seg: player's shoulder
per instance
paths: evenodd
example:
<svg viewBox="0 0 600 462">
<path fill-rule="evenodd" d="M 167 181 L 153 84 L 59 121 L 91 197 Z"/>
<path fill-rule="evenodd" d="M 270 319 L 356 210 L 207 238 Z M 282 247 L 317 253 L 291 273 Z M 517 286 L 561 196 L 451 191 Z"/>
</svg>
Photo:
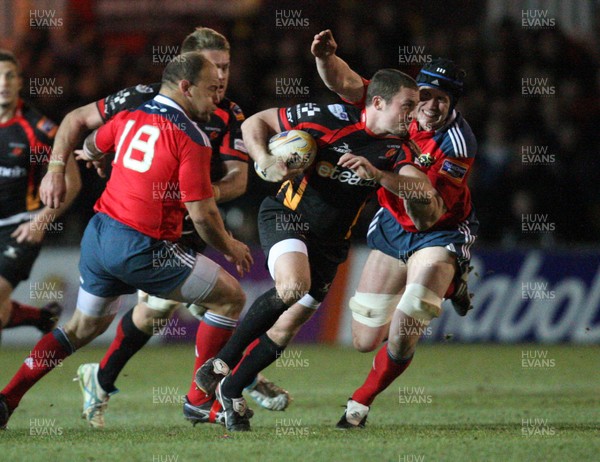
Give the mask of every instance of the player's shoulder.
<svg viewBox="0 0 600 462">
<path fill-rule="evenodd" d="M 309 118 L 316 122 L 329 126 L 342 126 L 358 122 L 360 119 L 361 110 L 349 104 L 323 104 L 307 102 L 286 109 L 287 114 L 290 115 L 295 111 L 296 117 L 300 120 Z"/>
<path fill-rule="evenodd" d="M 454 111 L 450 122 L 443 127 L 440 131 L 441 139 L 440 148 L 447 157 L 468 158 L 474 158 L 477 153 L 477 141 L 470 126 L 463 116 L 459 112 Z"/>
<path fill-rule="evenodd" d="M 103 103 L 103 118 L 106 120 L 110 119 L 118 113 L 126 109 L 133 109 L 137 107 L 145 101 L 151 99 L 158 94 L 161 84 L 159 83 L 154 83 L 149 85 L 140 84 L 122 89 L 104 98 Z"/>
<path fill-rule="evenodd" d="M 157 117 L 161 118 L 165 127 L 168 125 L 171 129 L 190 139 L 194 142 L 202 146 L 211 147 L 210 141 L 207 135 L 200 128 L 196 122 L 191 119 L 175 101 L 164 95 L 160 94 L 138 106 L 139 110 L 151 116 L 154 123 Z"/>
<path fill-rule="evenodd" d="M 37 134 L 52 140 L 55 135 L 58 127 L 54 122 L 28 103 L 23 101 L 20 108 L 22 117 L 33 129 Z"/>
</svg>

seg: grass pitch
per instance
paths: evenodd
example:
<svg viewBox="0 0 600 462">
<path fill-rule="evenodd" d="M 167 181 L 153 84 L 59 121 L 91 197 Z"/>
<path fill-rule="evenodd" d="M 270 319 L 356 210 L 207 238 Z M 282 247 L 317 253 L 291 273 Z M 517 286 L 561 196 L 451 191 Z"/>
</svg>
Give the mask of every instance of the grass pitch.
<svg viewBox="0 0 600 462">
<path fill-rule="evenodd" d="M 251 433 L 229 435 L 221 425 L 200 425 L 193 427 L 181 417 L 181 397 L 187 393 L 192 365 L 193 346 L 148 347 L 132 360 L 117 383 L 122 391 L 111 399 L 104 430 L 92 430 L 79 418 L 81 397 L 77 383 L 71 381 L 80 362 L 99 361 L 105 349 L 85 348 L 46 377 L 27 394 L 4 432 L 0 432 L 0 461 L 119 461 L 178 462 L 189 461 L 242 462 L 251 461 L 404 462 L 435 461 L 596 461 L 600 452 L 600 350 L 596 347 L 521 345 L 515 346 L 460 345 L 446 344 L 419 347 L 411 368 L 375 401 L 365 430 L 341 431 L 334 428 L 349 394 L 365 380 L 373 355 L 340 348 L 294 345 L 267 372 L 268 377 L 289 390 L 295 399 L 286 412 L 268 412 L 249 402 L 256 412 Z M 3 387 L 29 351 L 3 348 L 0 352 L 0 380 Z"/>
</svg>

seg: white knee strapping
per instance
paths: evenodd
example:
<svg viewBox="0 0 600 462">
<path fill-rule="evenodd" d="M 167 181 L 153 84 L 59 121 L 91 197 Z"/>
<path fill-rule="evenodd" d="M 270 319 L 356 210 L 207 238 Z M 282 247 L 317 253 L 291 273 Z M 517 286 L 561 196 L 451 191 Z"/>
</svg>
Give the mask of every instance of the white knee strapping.
<svg viewBox="0 0 600 462">
<path fill-rule="evenodd" d="M 276 243 L 270 248 L 268 258 L 268 268 L 272 278 L 275 279 L 275 264 L 278 258 L 282 255 L 286 253 L 295 252 L 299 252 L 308 255 L 308 251 L 306 245 L 302 240 L 290 238 Z"/>
<path fill-rule="evenodd" d="M 163 299 L 155 296 L 149 295 L 146 302 L 149 308 L 153 310 L 158 312 L 165 313 L 169 312 L 176 308 L 180 303 L 176 301 Z"/>
<path fill-rule="evenodd" d="M 441 312 L 441 305 L 442 299 L 429 289 L 421 284 L 411 283 L 406 286 L 405 291 L 397 307 L 397 308 L 407 315 L 427 325 L 429 324 L 432 319 L 439 316 Z"/>
<path fill-rule="evenodd" d="M 353 319 L 360 323 L 369 327 L 378 327 L 383 326 L 390 322 L 395 307 L 400 299 L 400 295 L 396 294 L 380 294 L 356 292 L 349 302 L 349 306 L 352 313 Z"/>
</svg>

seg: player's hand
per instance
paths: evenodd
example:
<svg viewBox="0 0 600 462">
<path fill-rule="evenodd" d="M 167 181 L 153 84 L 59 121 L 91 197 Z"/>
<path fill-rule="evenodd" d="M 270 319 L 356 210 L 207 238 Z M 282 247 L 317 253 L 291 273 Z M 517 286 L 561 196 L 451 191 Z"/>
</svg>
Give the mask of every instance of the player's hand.
<svg viewBox="0 0 600 462">
<path fill-rule="evenodd" d="M 245 273 L 249 272 L 251 267 L 254 262 L 249 247 L 245 244 L 232 237 L 229 246 L 229 252 L 225 256 L 229 262 L 235 264 L 238 273 L 242 278 Z"/>
<path fill-rule="evenodd" d="M 368 180 L 374 180 L 378 182 L 381 178 L 382 174 L 380 170 L 375 167 L 364 157 L 355 155 L 347 152 L 346 154 L 342 155 L 338 161 L 338 165 L 342 167 L 348 168 L 357 174 L 361 179 Z"/>
<path fill-rule="evenodd" d="M 303 172 L 303 169 L 292 169 L 288 168 L 284 161 L 273 156 L 269 155 L 263 157 L 257 161 L 258 167 L 263 173 L 267 181 L 272 182 L 281 182 L 290 179 Z"/>
<path fill-rule="evenodd" d="M 59 208 L 62 202 L 64 202 L 66 194 L 66 188 L 65 173 L 55 172 L 47 172 L 43 178 L 39 189 L 41 201 L 50 208 Z"/>
<path fill-rule="evenodd" d="M 87 169 L 94 168 L 101 179 L 102 178 L 106 178 L 106 161 L 104 156 L 99 160 L 92 160 L 87 156 L 83 150 L 74 150 L 76 160 L 85 161 Z"/>
<path fill-rule="evenodd" d="M 19 225 L 16 229 L 11 235 L 16 241 L 20 244 L 24 243 L 33 245 L 41 243 L 44 237 L 45 233 L 44 225 L 43 221 L 36 221 L 35 218 L 30 221 L 25 222 Z"/>
<path fill-rule="evenodd" d="M 327 29 L 316 34 L 311 45 L 311 52 L 315 58 L 323 59 L 331 55 L 335 54 L 337 48 L 337 44 L 334 39 L 331 30 Z"/>
</svg>

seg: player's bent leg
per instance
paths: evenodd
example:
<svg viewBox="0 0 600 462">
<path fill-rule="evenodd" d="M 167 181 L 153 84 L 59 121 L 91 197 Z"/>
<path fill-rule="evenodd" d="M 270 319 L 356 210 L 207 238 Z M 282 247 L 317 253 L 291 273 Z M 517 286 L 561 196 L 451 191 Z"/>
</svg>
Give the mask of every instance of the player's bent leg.
<svg viewBox="0 0 600 462">
<path fill-rule="evenodd" d="M 239 361 L 245 349 L 256 339 L 267 332 L 284 312 L 296 301 L 305 296 L 310 287 L 310 271 L 307 248 L 305 243 L 297 239 L 287 239 L 277 243 L 270 249 L 267 263 L 271 274 L 275 281 L 276 287 L 266 292 L 256 299 L 247 312 L 244 322 L 238 327 L 231 340 L 222 348 L 217 357 L 218 363 L 214 365 L 208 362 L 198 370 L 196 377 L 197 386 L 208 394 L 212 394 L 216 385 L 216 379 L 225 372 L 225 376 Z"/>
<path fill-rule="evenodd" d="M 195 367 L 194 381 L 202 393 L 198 393 L 192 384 L 188 397 L 194 405 L 200 405 L 212 399 L 217 383 L 231 371 L 226 361 L 219 359 L 208 358 L 198 367 L 198 363 L 205 358 L 206 354 L 202 347 L 207 346 L 211 353 L 215 353 L 213 348 L 215 344 L 220 348 L 231 336 L 233 329 L 246 301 L 245 295 L 238 281 L 214 262 L 214 276 L 205 275 L 196 279 L 210 282 L 209 289 L 187 302 L 200 305 L 208 309 L 200 325 L 197 335 L 197 359 Z M 200 329 L 211 331 L 215 335 L 214 342 L 207 338 L 200 339 L 201 335 Z"/>
<path fill-rule="evenodd" d="M 391 322 L 388 341 L 379 351 L 375 357 L 373 366 L 364 384 L 356 390 L 348 402 L 346 411 L 338 423 L 338 428 L 359 428 L 364 426 L 370 406 L 378 394 L 384 390 L 407 369 L 411 362 L 419 339 L 424 334 L 429 323 L 441 313 L 441 302 L 454 274 L 454 257 L 446 249 L 439 247 L 421 249 L 412 255 L 407 262 L 407 284 Z"/>
<path fill-rule="evenodd" d="M 213 411 L 214 398 L 212 389 L 221 378 L 229 373 L 229 368 L 224 362 L 213 358 L 232 336 L 245 301 L 245 297 L 236 279 L 221 269 L 218 276 L 217 282 L 211 293 L 203 300 L 199 302 L 205 310 L 196 333 L 195 356 L 193 375 L 183 408 L 184 417 L 193 423 L 215 422 L 217 416 Z M 205 378 L 210 383 L 205 387 L 199 388 L 196 384 L 196 373 Z M 225 299 L 227 303 L 223 303 Z"/>
<path fill-rule="evenodd" d="M 378 347 L 387 335 L 391 318 L 406 282 L 406 266 L 401 260 L 390 256 L 374 248 L 370 253 L 363 269 L 356 293 L 349 302 L 349 306 L 352 312 L 352 332 L 354 348 L 362 352 L 372 351 Z"/>
<path fill-rule="evenodd" d="M 265 409 L 281 411 L 287 408 L 291 400 L 289 393 L 282 388 L 265 379 L 259 374 L 257 369 L 264 366 L 257 366 L 257 362 L 268 358 L 260 353 L 261 348 L 256 349 L 252 343 L 248 353 L 240 364 L 238 372 L 246 366 L 252 367 L 248 372 L 248 376 L 257 375 L 256 380 L 245 389 L 253 400 Z M 314 314 L 320 303 L 307 294 L 283 313 L 265 335 L 283 351 L 300 329 Z M 257 345 L 263 340 L 259 339 L 255 341 Z M 243 377 L 238 377 L 240 381 L 245 381 Z M 277 357 L 268 363 L 272 363 Z"/>
<path fill-rule="evenodd" d="M 114 316 L 118 307 L 118 299 L 97 297 L 84 291 L 81 287 L 79 293 L 76 312 L 68 323 L 62 328 L 58 328 L 47 334 L 38 342 L 8 385 L 0 393 L 10 416 L 26 392 L 45 375 L 60 364 L 64 359 L 89 342 L 107 328 Z M 0 422 L 0 427 L 5 426 L 7 422 Z"/>
<path fill-rule="evenodd" d="M 81 287 L 78 298 L 78 307 L 73 316 L 64 327 L 66 333 L 78 348 L 88 343 L 106 330 L 116 315 L 120 304 L 119 297 L 108 298 L 98 297 L 88 293 Z M 105 390 L 98 380 L 98 364 L 83 364 L 78 367 L 76 379 L 79 383 L 83 397 L 82 416 L 93 428 L 100 428 L 104 426 L 104 418 L 110 394 L 115 391 L 106 386 Z"/>
</svg>

